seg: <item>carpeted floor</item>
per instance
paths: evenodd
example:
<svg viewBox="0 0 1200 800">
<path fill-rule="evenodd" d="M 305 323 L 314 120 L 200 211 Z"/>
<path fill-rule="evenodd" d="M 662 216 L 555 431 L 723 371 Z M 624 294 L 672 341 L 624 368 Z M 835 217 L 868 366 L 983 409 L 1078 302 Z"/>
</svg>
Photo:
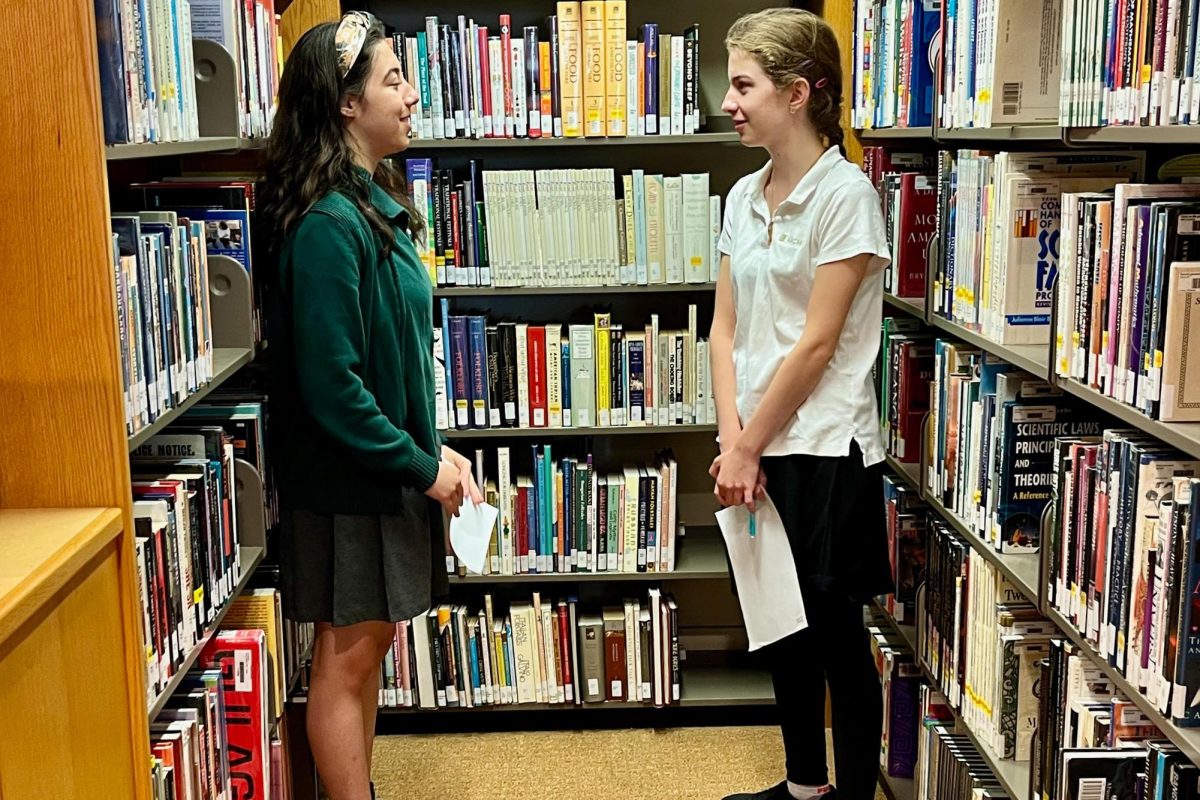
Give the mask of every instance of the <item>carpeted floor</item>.
<svg viewBox="0 0 1200 800">
<path fill-rule="evenodd" d="M 376 738 L 373 773 L 379 800 L 581 800 L 585 798 L 615 798 L 619 800 L 717 800 L 734 791 L 755 791 L 782 780 L 784 751 L 777 727 L 708 727 L 655 730 L 614 730 L 388 736 Z"/>
</svg>

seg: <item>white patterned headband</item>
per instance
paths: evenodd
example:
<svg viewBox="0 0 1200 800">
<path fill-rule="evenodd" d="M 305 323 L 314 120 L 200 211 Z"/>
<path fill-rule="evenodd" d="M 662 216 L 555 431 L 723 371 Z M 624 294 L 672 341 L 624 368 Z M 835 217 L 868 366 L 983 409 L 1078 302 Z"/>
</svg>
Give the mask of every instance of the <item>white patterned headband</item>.
<svg viewBox="0 0 1200 800">
<path fill-rule="evenodd" d="M 343 16 L 335 34 L 335 45 L 340 77 L 344 79 L 350 71 L 360 54 L 371 26 L 377 23 L 376 18 L 367 12 L 355 11 L 350 11 Z"/>
</svg>

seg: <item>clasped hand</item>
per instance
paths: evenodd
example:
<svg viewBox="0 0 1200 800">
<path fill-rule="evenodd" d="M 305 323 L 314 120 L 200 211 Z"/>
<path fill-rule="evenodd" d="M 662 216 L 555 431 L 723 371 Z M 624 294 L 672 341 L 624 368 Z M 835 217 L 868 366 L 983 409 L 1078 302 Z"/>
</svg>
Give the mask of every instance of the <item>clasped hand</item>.
<svg viewBox="0 0 1200 800">
<path fill-rule="evenodd" d="M 474 504 L 482 503 L 484 498 L 473 476 L 470 461 L 462 455 L 443 445 L 437 476 L 433 485 L 424 493 L 439 502 L 448 515 L 457 517 L 465 496 L 470 498 Z"/>
<path fill-rule="evenodd" d="M 715 458 L 708 472 L 716 481 L 714 493 L 724 507 L 746 505 L 752 513 L 756 510 L 757 501 L 766 497 L 766 478 L 761 468 L 759 456 L 741 448 L 734 446 L 727 449 Z"/>
</svg>

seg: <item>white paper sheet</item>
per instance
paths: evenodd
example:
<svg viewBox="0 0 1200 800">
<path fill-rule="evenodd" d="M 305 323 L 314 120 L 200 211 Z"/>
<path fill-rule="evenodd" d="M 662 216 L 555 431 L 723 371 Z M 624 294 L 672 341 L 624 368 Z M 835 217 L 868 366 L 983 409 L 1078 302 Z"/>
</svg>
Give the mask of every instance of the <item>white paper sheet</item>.
<svg viewBox="0 0 1200 800">
<path fill-rule="evenodd" d="M 732 506 L 717 512 L 716 517 L 727 546 L 749 640 L 749 650 L 754 651 L 807 627 L 807 621 L 794 559 L 787 535 L 777 510 L 767 497 L 756 504 L 755 536 L 750 535 L 751 515 L 746 506 Z"/>
<path fill-rule="evenodd" d="M 461 559 L 471 573 L 482 575 L 493 530 L 498 513 L 498 509 L 486 503 L 475 505 L 468 496 L 460 508 L 458 517 L 450 517 L 450 542 L 455 555 Z"/>
</svg>

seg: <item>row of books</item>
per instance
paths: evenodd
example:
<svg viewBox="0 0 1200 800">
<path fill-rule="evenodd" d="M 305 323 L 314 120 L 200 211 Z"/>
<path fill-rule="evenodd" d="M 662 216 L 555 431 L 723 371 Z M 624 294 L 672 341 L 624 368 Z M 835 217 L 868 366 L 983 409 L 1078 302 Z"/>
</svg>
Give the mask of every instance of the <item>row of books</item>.
<svg viewBox="0 0 1200 800">
<path fill-rule="evenodd" d="M 517 471 L 509 446 L 495 449 L 495 479 L 485 477 L 484 450 L 475 451 L 476 478 L 488 503 L 500 510 L 491 537 L 484 574 L 508 575 L 587 572 L 602 573 L 670 572 L 675 569 L 679 523 L 676 500 L 679 465 L 670 449 L 656 453 L 653 460 L 627 464 L 618 469 L 605 469 L 595 462 L 591 453 L 556 457 L 550 445 L 531 445 L 527 470 Z M 447 570 L 452 574 L 467 575 L 467 567 L 453 555 L 447 556 Z"/>
<path fill-rule="evenodd" d="M 231 258 L 250 272 L 250 217 L 254 190 L 250 181 L 210 181 L 192 178 L 132 185 L 133 199 L 143 211 L 111 216 L 114 279 L 127 435 L 135 434 L 181 403 L 212 380 L 214 369 L 213 297 L 210 291 L 215 257 Z M 255 336 L 259 327 L 255 316 Z"/>
<path fill-rule="evenodd" d="M 1055 471 L 1052 538 L 1045 586 L 1050 603 L 1112 665 L 1122 672 L 1162 713 L 1181 726 L 1200 726 L 1200 711 L 1194 699 L 1200 687 L 1200 664 L 1195 657 L 1200 620 L 1195 613 L 1193 592 L 1200 575 L 1196 569 L 1200 462 L 1177 453 L 1136 431 L 1106 430 L 1101 437 L 1058 438 L 1054 443 Z"/>
<path fill-rule="evenodd" d="M 591 324 L 562 324 L 539 325 L 522 322 L 502 322 L 492 325 L 484 314 L 451 315 L 447 298 L 441 304 L 444 326 L 434 328 L 436 424 L 439 429 L 572 428 L 708 424 L 716 421 L 707 340 L 697 338 L 695 304 L 689 304 L 687 329 L 662 330 L 656 313 L 644 328 L 627 328 L 621 323 L 613 323 L 610 312 L 595 313 Z"/>
<path fill-rule="evenodd" d="M 940 5 L 923 0 L 857 0 L 854 4 L 855 19 L 854 40 L 852 125 L 856 128 L 912 127 L 931 126 L 933 117 L 935 88 L 934 77 L 937 66 L 932 59 L 936 52 L 931 45 L 940 28 Z"/>
<path fill-rule="evenodd" d="M 1163 421 L 1200 421 L 1200 398 L 1184 381 L 1190 359 L 1191 309 L 1200 290 L 1200 185 L 1120 183 L 1101 192 L 1064 192 L 1062 196 L 1061 253 L 1058 281 L 1055 373 L 1081 382 Z"/>
<path fill-rule="evenodd" d="M 211 380 L 213 373 L 213 338 L 205 223 L 168 212 L 146 212 L 136 215 L 112 216 L 112 246 L 126 433 L 132 435 L 180 403 Z"/>
<path fill-rule="evenodd" d="M 917 612 L 917 596 L 926 574 L 926 544 L 929 508 L 916 491 L 895 476 L 887 473 L 884 477 L 884 497 L 889 555 L 894 591 L 879 599 L 880 605 L 896 623 L 913 625 Z"/>
<path fill-rule="evenodd" d="M 1200 124 L 1200 87 L 1197 83 L 1197 37 L 1200 26 L 1200 2 L 1193 0 L 1064 0 L 1061 44 L 1062 58 L 1059 118 L 1063 125 L 1095 126 L 1108 125 L 1157 126 L 1179 124 Z"/>
<path fill-rule="evenodd" d="M 210 40 L 225 49 L 232 58 L 233 74 L 230 81 L 237 87 L 236 110 L 241 137 L 263 137 L 269 131 L 282 64 L 281 39 L 273 0 L 194 0 L 178 3 L 161 0 L 95 0 L 104 135 L 106 144 L 183 141 L 199 139 L 202 129 L 195 76 L 197 72 L 193 47 L 196 40 Z"/>
<path fill-rule="evenodd" d="M 535 591 L 529 600 L 511 600 L 507 612 L 497 610 L 491 594 L 484 594 L 482 607 L 474 610 L 465 605 L 440 605 L 417 617 L 397 623 L 394 643 L 380 665 L 379 707 L 416 709 L 471 708 L 532 704 L 573 705 L 608 703 L 639 703 L 659 707 L 680 704 L 682 688 L 678 626 L 678 606 L 673 596 L 653 587 L 642 596 L 592 608 L 573 596 L 550 600 Z"/>
<path fill-rule="evenodd" d="M 1054 285 L 1061 268 L 1061 195 L 1066 192 L 1110 190 L 1119 183 L 1139 180 L 1145 169 L 1145 153 L 1133 151 L 1099 151 L 1083 153 L 1001 152 L 993 154 L 966 149 L 940 155 L 937 168 L 940 258 L 933 281 L 933 312 L 1005 345 L 1049 344 Z"/>
<path fill-rule="evenodd" d="M 459 179 L 451 169 L 438 168 L 432 158 L 409 158 L 405 163 L 408 191 L 415 207 L 425 213 L 428 224 L 418 248 L 432 281 L 441 286 L 586 286 L 703 283 L 715 281 L 719 258 L 715 251 L 721 225 L 721 197 L 710 193 L 708 172 L 666 176 L 637 169 L 619 178 L 611 168 L 548 170 L 484 170 L 480 159 L 468 161 L 467 174 Z"/>
<path fill-rule="evenodd" d="M 237 513 L 237 482 L 233 473 L 234 450 L 232 438 L 222 427 L 206 425 L 177 430 L 131 458 L 136 557 L 142 616 L 142 635 L 146 650 L 147 704 L 152 705 L 215 620 L 220 610 L 231 600 L 242 573 Z M 153 457 L 153 450 L 170 453 L 169 457 Z"/>
<path fill-rule="evenodd" d="M 1055 437 L 1097 435 L 1102 430 L 1099 412 L 1064 395 L 1062 391 L 975 347 L 938 338 L 933 340 L 934 358 L 929 431 L 925 442 L 928 470 L 923 479 L 931 496 L 957 515 L 964 525 L 1002 553 L 1036 552 L 1039 548 L 1041 516 L 1052 495 L 1053 445 Z"/>
<path fill-rule="evenodd" d="M 884 272 L 884 291 L 899 297 L 924 299 L 926 295 L 926 281 L 929 243 L 938 230 L 936 182 L 932 176 L 932 159 L 923 154 L 888 152 L 881 147 L 864 148 L 864 172 L 869 175 L 880 194 L 890 251 L 894 256 Z"/>
<path fill-rule="evenodd" d="M 854 125 L 865 128 L 929 126 L 933 116 L 942 128 L 984 128 L 1003 125 L 1054 124 L 1065 126 L 1155 126 L 1200 124 L 1200 88 L 1197 84 L 1197 34 L 1200 3 L 1194 0 L 970 0 L 938 6 L 912 0 L 855 0 Z M 1031 35 L 1013 36 L 1013 30 L 1026 30 Z M 935 76 L 941 76 L 933 100 Z M 933 115 L 924 112 L 936 103 Z"/>
<path fill-rule="evenodd" d="M 420 92 L 420 102 L 414 109 L 414 135 L 423 138 L 526 138 L 696 134 L 703 126 L 699 82 L 699 24 L 693 24 L 680 35 L 661 31 L 658 23 L 648 22 L 639 26 L 637 39 L 628 39 L 627 0 L 570 0 L 556 3 L 544 26 L 533 25 L 514 30 L 510 14 L 499 14 L 495 29 L 458 14 L 457 25 L 441 23 L 437 16 L 426 16 L 424 31 L 395 33 L 392 43 L 408 82 Z"/>
<path fill-rule="evenodd" d="M 208 800 L 230 797 L 254 797 L 288 800 L 292 795 L 284 725 L 276 725 L 271 713 L 268 634 L 257 628 L 221 630 L 206 643 L 194 669 L 190 670 L 150 727 L 151 783 L 155 800 L 179 800 L 185 798 Z"/>
<path fill-rule="evenodd" d="M 918 728 L 917 701 L 924 679 L 915 655 L 906 641 L 894 629 L 884 617 L 880 620 L 870 620 L 867 629 L 883 693 L 883 728 L 880 743 L 880 768 L 889 777 L 907 779 L 913 778 L 916 765 Z"/>
<path fill-rule="evenodd" d="M 930 407 L 929 387 L 933 376 L 934 362 L 933 339 L 921 321 L 911 318 L 883 317 L 881 344 L 876 371 L 882 429 L 888 453 L 901 463 L 918 463 L 920 459 L 921 441 L 921 426 Z"/>
<path fill-rule="evenodd" d="M 928 546 L 929 568 L 923 618 L 918 621 L 926 635 L 917 637 L 924 643 L 921 655 L 956 715 L 997 759 L 1029 763 L 1033 788 L 1054 795 L 1054 787 L 1061 787 L 1061 769 L 1072 749 L 1145 749 L 1147 742 L 1163 736 L 1150 720 L 1104 676 L 1099 667 L 1062 638 L 1060 632 L 989 562 L 961 536 L 939 520 L 932 521 Z"/>
</svg>

